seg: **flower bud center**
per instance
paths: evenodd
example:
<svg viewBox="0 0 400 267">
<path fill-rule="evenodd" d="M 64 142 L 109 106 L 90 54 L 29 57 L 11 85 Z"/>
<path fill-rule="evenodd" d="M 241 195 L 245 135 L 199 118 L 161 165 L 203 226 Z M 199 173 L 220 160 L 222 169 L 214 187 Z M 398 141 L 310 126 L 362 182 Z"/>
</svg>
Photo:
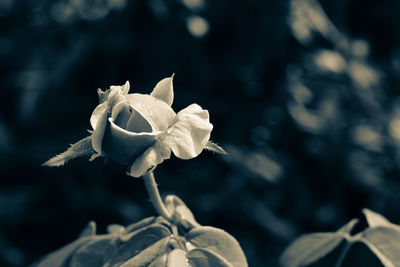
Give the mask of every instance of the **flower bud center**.
<svg viewBox="0 0 400 267">
<path fill-rule="evenodd" d="M 138 112 L 133 108 L 131 106 L 127 106 L 123 108 L 122 108 L 120 112 L 117 116 L 115 122 L 116 125 L 128 131 L 137 133 L 146 132 L 152 132 L 153 130 L 149 122 Z"/>
</svg>

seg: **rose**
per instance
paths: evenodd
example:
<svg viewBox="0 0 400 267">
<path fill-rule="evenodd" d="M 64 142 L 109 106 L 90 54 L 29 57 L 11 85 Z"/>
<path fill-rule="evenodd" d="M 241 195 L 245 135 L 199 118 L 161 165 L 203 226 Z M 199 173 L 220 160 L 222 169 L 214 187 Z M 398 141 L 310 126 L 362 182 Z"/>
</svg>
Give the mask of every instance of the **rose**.
<svg viewBox="0 0 400 267">
<path fill-rule="evenodd" d="M 113 86 L 105 92 L 99 91 L 99 97 L 103 102 L 95 108 L 90 120 L 93 128 L 92 143 L 93 149 L 100 155 L 104 155 L 120 163 L 130 165 L 128 172 L 131 176 L 138 177 L 153 169 L 165 159 L 169 158 L 172 150 L 175 155 L 182 159 L 188 159 L 198 156 L 209 140 L 211 131 L 213 127 L 209 120 L 209 113 L 196 104 L 193 104 L 176 114 L 171 107 L 173 100 L 173 92 L 172 77 L 164 79 L 157 84 L 150 95 L 138 94 L 128 94 L 129 88 L 129 82 L 122 86 Z"/>
<path fill-rule="evenodd" d="M 173 100 L 173 76 L 159 81 L 150 95 L 137 93 L 127 94 L 130 88 L 129 81 L 122 86 L 112 86 L 105 92 L 98 90 L 100 104 L 95 108 L 90 119 L 93 130 L 92 135 L 75 144 L 65 152 L 49 160 L 45 165 L 50 166 L 61 166 L 69 159 L 86 154 L 93 153 L 91 160 L 99 156 L 104 156 L 122 164 L 130 166 L 127 173 L 134 177 L 139 177 L 151 171 L 159 164 L 170 157 L 171 151 L 180 159 L 190 159 L 199 155 L 204 148 L 223 153 L 223 149 L 209 141 L 211 131 L 213 127 L 209 120 L 208 110 L 204 110 L 198 105 L 194 103 L 176 114 L 171 107 Z"/>
</svg>

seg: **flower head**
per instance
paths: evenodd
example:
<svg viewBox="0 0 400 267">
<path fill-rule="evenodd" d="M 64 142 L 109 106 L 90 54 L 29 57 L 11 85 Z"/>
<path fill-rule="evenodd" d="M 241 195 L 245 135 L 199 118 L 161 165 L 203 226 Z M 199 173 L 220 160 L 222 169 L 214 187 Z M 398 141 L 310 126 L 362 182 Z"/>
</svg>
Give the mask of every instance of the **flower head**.
<svg viewBox="0 0 400 267">
<path fill-rule="evenodd" d="M 77 156 L 92 153 L 91 160 L 99 156 L 110 158 L 122 164 L 129 166 L 127 173 L 134 177 L 139 177 L 151 171 L 159 164 L 170 157 L 171 151 L 180 159 L 190 159 L 199 155 L 204 148 L 223 153 L 223 149 L 209 141 L 211 131 L 213 127 L 209 120 L 208 110 L 203 110 L 199 105 L 193 104 L 177 113 L 171 108 L 174 96 L 173 89 L 173 76 L 160 81 L 149 95 L 136 93 L 128 94 L 130 87 L 129 81 L 121 86 L 112 86 L 106 91 L 98 91 L 100 104 L 93 111 L 90 121 L 93 131 L 90 136 L 73 145 L 69 150 L 49 160 L 45 165 L 52 166 L 62 165 L 68 160 Z"/>
</svg>

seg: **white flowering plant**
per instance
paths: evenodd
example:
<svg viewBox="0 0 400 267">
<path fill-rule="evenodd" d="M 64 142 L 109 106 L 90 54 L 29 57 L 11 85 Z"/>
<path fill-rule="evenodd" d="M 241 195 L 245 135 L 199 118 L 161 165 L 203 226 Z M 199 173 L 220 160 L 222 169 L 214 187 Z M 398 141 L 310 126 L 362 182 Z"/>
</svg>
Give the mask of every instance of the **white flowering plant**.
<svg viewBox="0 0 400 267">
<path fill-rule="evenodd" d="M 182 159 L 190 159 L 196 157 L 205 149 L 218 153 L 226 154 L 221 147 L 209 140 L 213 126 L 209 120 L 209 113 L 195 103 L 177 113 L 171 108 L 174 96 L 173 75 L 160 81 L 149 95 L 134 93 L 129 94 L 130 85 L 128 81 L 123 86 L 112 86 L 106 91 L 98 90 L 99 104 L 92 113 L 90 120 L 92 128 L 89 136 L 72 145 L 69 149 L 45 162 L 43 166 L 62 166 L 69 160 L 81 156 L 90 156 L 90 160 L 100 157 L 105 157 L 127 166 L 127 175 L 144 179 L 151 200 L 158 216 L 147 218 L 125 227 L 120 225 L 109 225 L 107 234 L 96 234 L 96 223 L 91 222 L 76 241 L 48 255 L 33 265 L 39 267 L 84 266 L 120 266 L 179 267 L 183 266 L 202 267 L 214 266 L 229 267 L 247 267 L 247 260 L 238 242 L 226 232 L 217 228 L 199 225 L 192 213 L 180 198 L 171 194 L 163 200 L 159 193 L 153 172 L 157 166 L 173 154 Z"/>
</svg>

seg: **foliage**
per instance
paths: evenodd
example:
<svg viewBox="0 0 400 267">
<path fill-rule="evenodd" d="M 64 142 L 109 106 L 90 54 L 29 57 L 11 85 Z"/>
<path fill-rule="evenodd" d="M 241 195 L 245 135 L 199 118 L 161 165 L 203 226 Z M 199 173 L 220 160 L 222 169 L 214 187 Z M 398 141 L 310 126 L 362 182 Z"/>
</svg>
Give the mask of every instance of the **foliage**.
<svg viewBox="0 0 400 267">
<path fill-rule="evenodd" d="M 385 267 L 394 267 L 400 265 L 400 242 L 400 226 L 391 223 L 379 214 L 365 208 L 363 212 L 368 223 L 368 227 L 362 231 L 354 235 L 349 234 L 358 221 L 356 218 L 352 220 L 336 232 L 332 233 L 314 233 L 305 235 L 295 240 L 285 251 L 281 257 L 281 262 L 283 266 L 291 267 L 304 266 L 308 265 L 318 260 L 334 250 L 343 240 L 347 243 L 338 261 L 336 266 L 341 266 L 352 244 L 359 242 L 363 243 L 368 246 L 371 251 L 376 255 Z"/>
<path fill-rule="evenodd" d="M 163 216 L 146 218 L 138 222 L 125 227 L 118 225 L 109 225 L 107 234 L 97 235 L 94 222 L 89 223 L 77 240 L 50 254 L 34 265 L 36 267 L 52 267 L 83 266 L 87 267 L 110 266 L 125 266 L 138 267 L 142 266 L 157 267 L 161 266 L 170 267 L 183 267 L 187 266 L 200 267 L 247 267 L 247 261 L 237 241 L 225 231 L 212 227 L 198 225 L 190 211 L 180 199 L 170 194 L 166 199 L 168 209 L 172 212 L 176 211 L 179 215 L 174 222 L 169 222 Z"/>
</svg>

